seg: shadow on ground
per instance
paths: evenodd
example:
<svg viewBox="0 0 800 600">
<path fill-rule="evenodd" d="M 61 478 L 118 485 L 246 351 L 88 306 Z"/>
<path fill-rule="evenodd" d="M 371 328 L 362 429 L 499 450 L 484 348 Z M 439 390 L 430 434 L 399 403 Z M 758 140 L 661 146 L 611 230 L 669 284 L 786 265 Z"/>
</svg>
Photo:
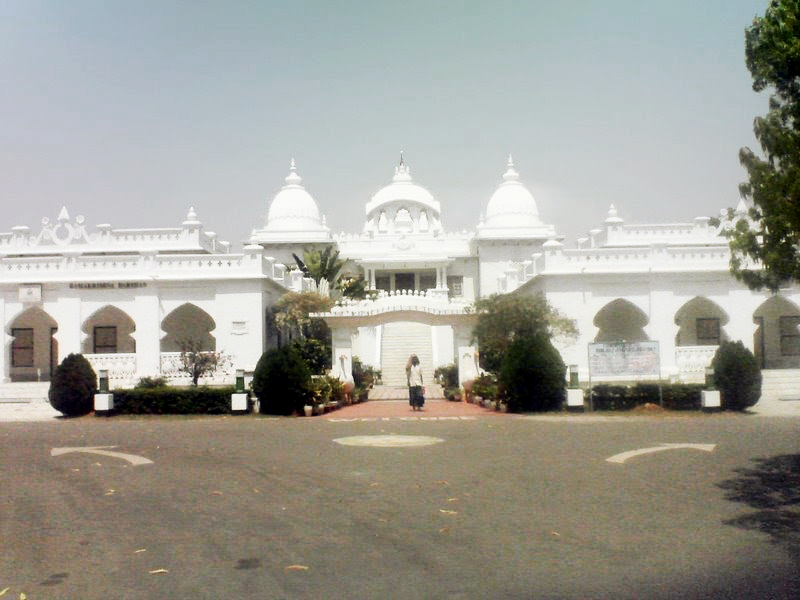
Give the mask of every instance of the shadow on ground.
<svg viewBox="0 0 800 600">
<path fill-rule="evenodd" d="M 737 477 L 718 483 L 719 487 L 726 491 L 726 499 L 745 504 L 756 510 L 735 518 L 724 521 L 726 524 L 748 530 L 760 531 L 771 536 L 773 542 L 784 546 L 794 560 L 800 560 L 800 454 L 788 454 L 766 458 L 754 459 L 755 468 L 741 468 L 736 470 Z"/>
</svg>

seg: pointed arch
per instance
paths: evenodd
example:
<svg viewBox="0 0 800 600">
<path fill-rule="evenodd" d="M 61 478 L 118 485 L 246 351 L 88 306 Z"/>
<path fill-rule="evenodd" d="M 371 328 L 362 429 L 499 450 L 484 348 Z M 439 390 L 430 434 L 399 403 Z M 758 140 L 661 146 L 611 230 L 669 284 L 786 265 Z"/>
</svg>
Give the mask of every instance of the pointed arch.
<svg viewBox="0 0 800 600">
<path fill-rule="evenodd" d="M 619 341 L 636 342 L 645 341 L 649 339 L 643 328 L 648 324 L 648 317 L 641 309 L 629 301 L 619 298 L 608 303 L 595 315 L 593 323 L 599 330 L 593 342 L 601 343 Z"/>
<path fill-rule="evenodd" d="M 216 339 L 211 333 L 216 327 L 215 321 L 206 311 L 191 303 L 185 303 L 171 312 L 162 320 L 161 329 L 166 333 L 161 340 L 161 352 L 181 352 L 182 341 L 191 340 L 200 345 L 200 351 L 216 351 Z"/>
<path fill-rule="evenodd" d="M 124 311 L 114 305 L 106 305 L 93 313 L 82 325 L 82 331 L 86 336 L 82 344 L 82 353 L 91 354 L 135 353 L 135 341 L 131 334 L 135 331 L 136 325 L 132 318 Z"/>
<path fill-rule="evenodd" d="M 771 369 L 800 368 L 800 308 L 793 302 L 782 296 L 772 296 L 760 305 L 753 313 L 753 320 L 758 325 L 753 342 L 754 353 L 761 364 L 762 368 Z"/>
<path fill-rule="evenodd" d="M 723 327 L 729 322 L 729 316 L 719 305 L 705 297 L 697 296 L 684 304 L 675 314 L 675 323 L 679 328 L 675 342 L 676 346 L 715 346 L 729 339 Z"/>
<path fill-rule="evenodd" d="M 8 358 L 9 370 L 9 377 L 12 382 L 33 381 L 49 381 L 53 371 L 58 363 L 58 346 L 54 336 L 58 328 L 57 322 L 40 307 L 34 306 L 23 311 L 8 325 L 6 332 L 11 339 L 4 349 Z"/>
</svg>

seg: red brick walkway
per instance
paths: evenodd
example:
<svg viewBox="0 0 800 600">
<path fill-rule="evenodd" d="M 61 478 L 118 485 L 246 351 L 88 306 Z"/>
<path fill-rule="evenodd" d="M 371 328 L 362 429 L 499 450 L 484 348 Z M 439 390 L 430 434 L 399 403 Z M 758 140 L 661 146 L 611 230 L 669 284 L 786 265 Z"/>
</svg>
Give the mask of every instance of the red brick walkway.
<svg viewBox="0 0 800 600">
<path fill-rule="evenodd" d="M 482 417 L 505 416 L 505 414 L 485 409 L 477 405 L 463 402 L 452 402 L 444 400 L 426 399 L 425 404 L 422 411 L 413 411 L 407 400 L 373 400 L 348 406 L 326 414 L 321 418 L 328 419 L 348 419 L 386 417 Z"/>
</svg>

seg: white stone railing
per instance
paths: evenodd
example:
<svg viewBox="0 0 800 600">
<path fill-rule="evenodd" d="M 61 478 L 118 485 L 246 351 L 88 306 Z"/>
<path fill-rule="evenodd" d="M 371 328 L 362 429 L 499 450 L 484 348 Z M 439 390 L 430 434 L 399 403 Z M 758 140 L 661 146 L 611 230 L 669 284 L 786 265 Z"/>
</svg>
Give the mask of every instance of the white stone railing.
<svg viewBox="0 0 800 600">
<path fill-rule="evenodd" d="M 675 270 L 691 270 L 695 268 L 728 270 L 730 254 L 728 246 L 720 244 L 715 246 L 675 247 L 660 246 L 648 247 L 576 249 L 564 250 L 560 248 L 544 252 L 543 264 L 537 265 L 537 272 L 542 273 L 574 273 L 641 270 L 670 271 Z"/>
<path fill-rule="evenodd" d="M 675 349 L 676 364 L 678 371 L 678 376 L 681 381 L 688 382 L 705 382 L 705 369 L 710 366 L 718 346 L 680 346 Z"/>
<path fill-rule="evenodd" d="M 347 299 L 341 300 L 332 308 L 329 314 L 339 316 L 365 316 L 400 310 L 420 311 L 435 314 L 460 314 L 468 311 L 472 304 L 459 299 L 448 298 L 448 289 L 433 289 L 429 290 L 412 290 L 378 291 L 375 299 L 355 300 Z"/>
<path fill-rule="evenodd" d="M 167 378 L 172 383 L 177 384 L 188 385 L 192 382 L 190 374 L 184 371 L 180 352 L 174 352 L 166 353 L 162 352 L 160 355 L 160 366 L 161 376 Z M 224 361 L 212 375 L 200 378 L 200 384 L 221 385 L 234 383 L 234 373 L 229 361 Z"/>
<path fill-rule="evenodd" d="M 135 379 L 137 370 L 136 354 L 132 353 L 115 353 L 111 354 L 83 354 L 89 362 L 98 376 L 100 370 L 104 370 L 108 371 L 109 381 L 119 384 L 123 382 L 127 383 Z"/>
<path fill-rule="evenodd" d="M 138 280 L 146 283 L 159 276 L 189 278 L 193 276 L 265 276 L 283 284 L 286 278 L 283 268 L 268 259 L 259 252 L 244 254 L 176 254 L 155 255 L 141 254 L 36 256 L 16 257 L 0 257 L 0 276 L 19 281 L 37 278 L 57 277 L 61 279 L 68 277 L 76 281 L 108 278 L 111 282 L 121 278 L 127 281 Z"/>
</svg>

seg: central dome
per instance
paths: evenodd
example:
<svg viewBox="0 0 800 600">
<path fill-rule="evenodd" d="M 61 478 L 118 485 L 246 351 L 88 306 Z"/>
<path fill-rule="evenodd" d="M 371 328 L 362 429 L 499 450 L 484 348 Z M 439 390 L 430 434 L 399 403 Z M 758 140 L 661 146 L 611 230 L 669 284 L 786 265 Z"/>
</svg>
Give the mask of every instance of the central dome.
<svg viewBox="0 0 800 600">
<path fill-rule="evenodd" d="M 490 199 L 486 210 L 484 228 L 518 228 L 535 227 L 543 225 L 540 220 L 537 206 L 533 196 L 524 185 L 519 182 L 519 174 L 515 169 L 510 155 L 507 168 L 503 176 L 503 182 L 494 193 Z"/>
<path fill-rule="evenodd" d="M 437 215 L 440 211 L 440 203 L 436 201 L 429 191 L 412 181 L 409 167 L 401 163 L 396 169 L 391 183 L 379 190 L 366 205 L 366 211 L 368 215 L 382 206 L 400 201 L 405 201 L 421 204 L 435 211 Z"/>
<path fill-rule="evenodd" d="M 408 233 L 425 234 L 437 234 L 442 231 L 440 219 L 440 204 L 428 190 L 412 181 L 410 169 L 401 159 L 400 163 L 395 169 L 392 183 L 379 190 L 366 205 L 366 219 L 364 231 L 374 234 L 404 234 Z"/>
</svg>

